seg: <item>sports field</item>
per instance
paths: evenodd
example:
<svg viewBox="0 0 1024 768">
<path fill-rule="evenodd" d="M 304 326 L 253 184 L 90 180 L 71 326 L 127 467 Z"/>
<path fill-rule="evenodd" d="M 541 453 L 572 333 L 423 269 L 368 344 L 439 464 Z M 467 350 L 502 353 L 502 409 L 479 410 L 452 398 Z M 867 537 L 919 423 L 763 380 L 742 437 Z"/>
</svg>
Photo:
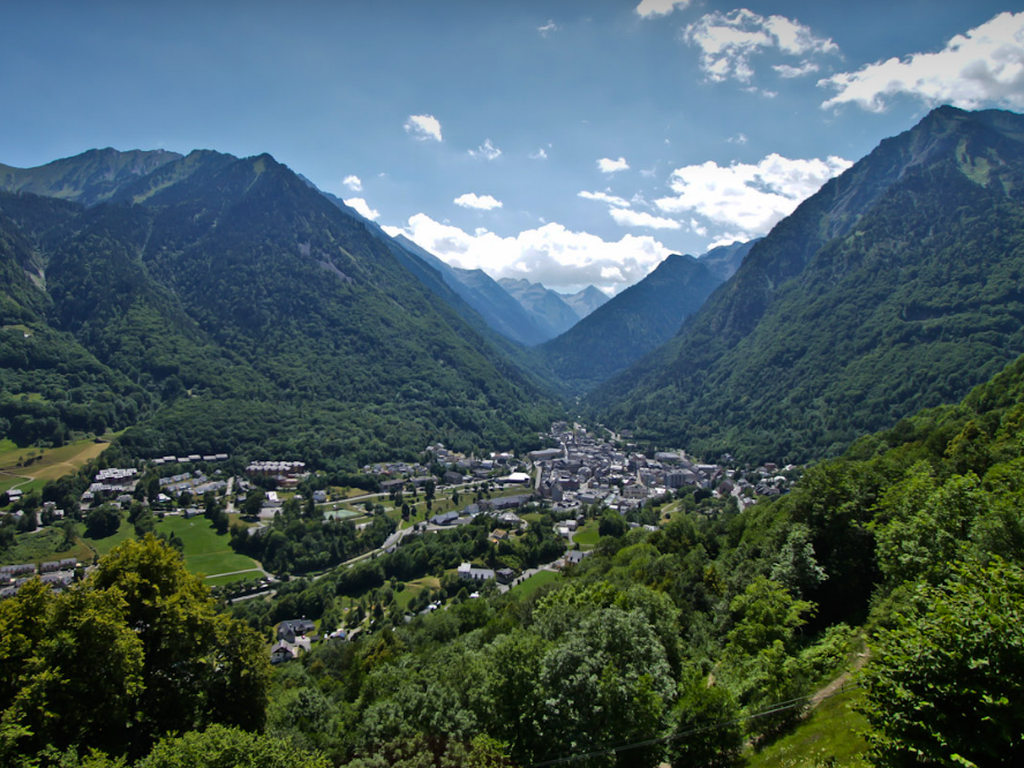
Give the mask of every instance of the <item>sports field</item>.
<svg viewBox="0 0 1024 768">
<path fill-rule="evenodd" d="M 218 585 L 233 580 L 261 578 L 264 574 L 256 561 L 246 556 L 235 553 L 229 546 L 229 535 L 217 535 L 211 522 L 203 517 L 195 517 L 188 519 L 176 516 L 169 516 L 157 524 L 157 531 L 169 536 L 173 534 L 179 537 L 185 545 L 183 551 L 186 568 L 194 573 L 202 574 L 209 578 L 216 577 Z"/>
</svg>

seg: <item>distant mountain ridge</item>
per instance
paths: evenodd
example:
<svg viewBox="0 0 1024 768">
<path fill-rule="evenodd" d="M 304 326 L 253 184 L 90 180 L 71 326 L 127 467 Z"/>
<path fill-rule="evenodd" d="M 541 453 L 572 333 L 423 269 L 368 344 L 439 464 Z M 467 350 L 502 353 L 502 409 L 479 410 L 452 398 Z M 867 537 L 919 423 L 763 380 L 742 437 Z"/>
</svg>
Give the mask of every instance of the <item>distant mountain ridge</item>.
<svg viewBox="0 0 1024 768">
<path fill-rule="evenodd" d="M 134 179 L 148 175 L 161 166 L 181 158 L 180 154 L 163 150 L 120 152 L 109 147 L 88 151 L 75 157 L 56 160 L 38 168 L 22 169 L 0 164 L 0 188 L 12 192 L 24 192 L 78 202 L 87 206 L 109 199 L 126 184 Z"/>
<path fill-rule="evenodd" d="M 536 353 L 543 368 L 551 371 L 568 395 L 581 394 L 625 369 L 641 357 L 670 340 L 687 317 L 698 310 L 713 290 L 730 275 L 752 246 L 753 242 L 720 247 L 698 259 L 688 255 L 670 255 L 642 280 L 620 293 L 561 335 L 537 348 Z"/>
<path fill-rule="evenodd" d="M 837 453 L 861 434 L 890 426 L 902 416 L 962 397 L 970 387 L 987 379 L 1024 349 L 1024 116 L 994 110 L 972 113 L 944 106 L 931 112 L 914 129 L 882 142 L 873 152 L 824 186 L 754 246 L 735 275 L 718 289 L 670 342 L 594 392 L 590 400 L 593 414 L 618 427 L 633 427 L 639 435 L 711 454 L 729 451 L 741 457 L 796 461 Z"/>
<path fill-rule="evenodd" d="M 546 340 L 565 332 L 579 321 L 580 317 L 569 305 L 560 294 L 537 283 L 531 283 L 528 279 L 499 278 L 498 283 L 505 290 L 524 308 L 536 326 L 540 328 Z"/>
<path fill-rule="evenodd" d="M 590 285 L 575 294 L 561 294 L 563 301 L 572 308 L 578 317 L 582 320 L 609 301 L 610 297 L 592 285 Z"/>
</svg>

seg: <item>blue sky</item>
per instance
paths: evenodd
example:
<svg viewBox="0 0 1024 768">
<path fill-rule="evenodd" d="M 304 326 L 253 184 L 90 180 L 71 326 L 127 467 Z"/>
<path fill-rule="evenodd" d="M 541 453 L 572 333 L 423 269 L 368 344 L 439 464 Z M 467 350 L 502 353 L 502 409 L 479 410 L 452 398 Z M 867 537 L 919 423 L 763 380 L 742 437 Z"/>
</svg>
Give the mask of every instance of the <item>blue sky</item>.
<svg viewBox="0 0 1024 768">
<path fill-rule="evenodd" d="M 974 0 L 725 3 L 708 0 L 561 0 L 335 0 L 331 2 L 64 2 L 0 0 L 0 83 L 6 107 L 0 125 L 0 163 L 27 168 L 97 147 L 220 151 L 242 156 L 267 152 L 395 233 L 401 231 L 449 262 L 500 276 L 525 277 L 568 292 L 592 283 L 612 294 L 642 278 L 671 252 L 700 254 L 714 244 L 761 235 L 828 179 L 888 137 L 909 128 L 935 105 L 1024 110 L 1024 16 L 1019 5 Z"/>
</svg>

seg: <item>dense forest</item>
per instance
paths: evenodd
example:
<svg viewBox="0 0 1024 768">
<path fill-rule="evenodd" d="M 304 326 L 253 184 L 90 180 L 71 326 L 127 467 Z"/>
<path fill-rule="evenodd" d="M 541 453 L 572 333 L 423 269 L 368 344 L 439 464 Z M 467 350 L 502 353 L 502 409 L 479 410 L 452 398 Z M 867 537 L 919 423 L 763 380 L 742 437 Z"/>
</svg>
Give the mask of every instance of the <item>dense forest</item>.
<svg viewBox="0 0 1024 768">
<path fill-rule="evenodd" d="M 451 570 L 460 561 L 486 562 L 499 554 L 484 524 L 420 538 L 390 554 L 316 580 L 296 579 L 283 585 L 275 599 L 243 601 L 220 615 L 172 550 L 152 538 L 116 549 L 87 580 L 58 596 L 34 586 L 1 603 L 3 749 L 10 765 L 271 765 L 288 754 L 317 766 L 530 766 L 571 757 L 582 765 L 732 765 L 746 742 L 768 743 L 800 719 L 808 694 L 848 667 L 866 640 L 871 655 L 860 677 L 874 765 L 1004 765 L 1024 755 L 1019 698 L 1024 688 L 1024 533 L 1022 425 L 1024 418 L 1024 357 L 956 405 L 931 409 L 856 442 L 843 457 L 809 468 L 789 494 L 738 513 L 733 505 L 684 489 L 659 530 L 629 529 L 615 513 L 604 513 L 597 549 L 558 581 L 532 593 L 497 594 L 492 586 L 473 599 Z M 320 619 L 323 626 L 365 626 L 357 641 L 323 645 L 270 675 L 262 663 L 273 623 L 297 615 Z M 394 598 L 398 582 L 440 573 L 439 586 L 412 607 L 440 600 L 446 607 L 406 621 Z M 554 540 L 546 513 L 518 556 L 522 565 Z M 220 637 L 236 639 L 220 651 Z"/>
</svg>

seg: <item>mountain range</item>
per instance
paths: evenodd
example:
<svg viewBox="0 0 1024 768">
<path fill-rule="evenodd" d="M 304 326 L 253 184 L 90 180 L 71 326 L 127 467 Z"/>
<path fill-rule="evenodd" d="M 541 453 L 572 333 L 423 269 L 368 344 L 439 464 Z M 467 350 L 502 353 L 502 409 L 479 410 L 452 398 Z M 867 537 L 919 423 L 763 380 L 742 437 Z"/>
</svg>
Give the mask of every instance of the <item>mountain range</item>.
<svg viewBox="0 0 1024 768">
<path fill-rule="evenodd" d="M 3 432 L 21 440 L 37 440 L 74 430 L 133 427 L 121 443 L 142 455 L 223 450 L 299 456 L 352 469 L 361 461 L 414 451 L 437 439 L 453 445 L 516 445 L 531 441 L 557 411 L 533 380 L 477 330 L 488 326 L 455 295 L 440 303 L 373 233 L 268 155 L 242 159 L 210 151 L 175 154 L 101 150 L 31 170 L 4 169 L 0 181 L 10 190 L 0 197 L 0 267 L 9 278 L 3 293 L 0 344 Z M 40 190 L 63 199 L 36 196 Z"/>
<path fill-rule="evenodd" d="M 412 452 L 437 439 L 458 447 L 528 445 L 563 406 L 581 399 L 582 414 L 651 443 L 679 446 L 699 454 L 798 462 L 838 453 L 864 433 L 886 428 L 921 408 L 955 401 L 1024 350 L 1024 116 L 1002 111 L 967 112 L 943 106 L 830 181 L 760 240 L 717 248 L 700 257 L 672 255 L 638 283 L 609 300 L 593 287 L 568 297 L 526 280 L 495 280 L 481 271 L 455 269 L 404 237 L 395 238 L 267 155 L 242 159 L 208 150 L 190 152 L 94 150 L 29 170 L 0 165 L 0 431 L 19 444 L 63 440 L 73 433 L 127 429 L 120 443 L 139 455 L 230 450 L 294 456 L 349 469 L 368 459 Z"/>
<path fill-rule="evenodd" d="M 595 391 L 588 402 L 591 414 L 653 441 L 682 445 L 698 452 L 799 461 L 839 452 L 861 434 L 887 427 L 919 409 L 955 401 L 1024 352 L 1024 116 L 996 110 L 975 112 L 941 106 L 904 134 L 888 139 L 847 171 L 830 181 L 753 246 L 734 276 L 719 287 L 668 343 Z"/>
</svg>

